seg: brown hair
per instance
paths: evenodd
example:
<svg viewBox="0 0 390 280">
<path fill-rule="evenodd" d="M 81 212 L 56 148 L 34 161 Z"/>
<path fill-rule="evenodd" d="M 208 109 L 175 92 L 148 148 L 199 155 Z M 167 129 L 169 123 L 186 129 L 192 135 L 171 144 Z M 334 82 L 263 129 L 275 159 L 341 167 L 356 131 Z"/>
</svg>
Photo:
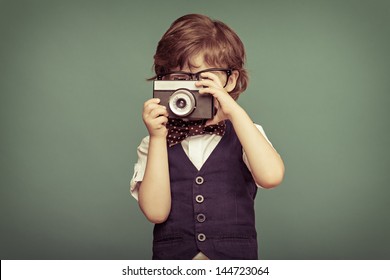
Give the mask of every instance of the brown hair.
<svg viewBox="0 0 390 280">
<path fill-rule="evenodd" d="M 245 53 L 244 46 L 240 39 L 234 31 L 225 24 L 217 20 L 213 20 L 206 16 L 197 14 L 189 14 L 176 19 L 163 36 L 159 42 L 154 57 L 154 70 L 157 75 L 149 80 L 151 80 L 162 74 L 167 73 L 178 67 L 181 69 L 187 66 L 192 67 L 190 59 L 198 54 L 203 53 L 205 62 L 215 67 L 227 67 L 238 71 L 239 75 L 236 86 L 229 94 L 235 99 L 246 89 L 248 82 L 248 76 L 247 72 L 244 68 L 245 58 Z"/>
</svg>

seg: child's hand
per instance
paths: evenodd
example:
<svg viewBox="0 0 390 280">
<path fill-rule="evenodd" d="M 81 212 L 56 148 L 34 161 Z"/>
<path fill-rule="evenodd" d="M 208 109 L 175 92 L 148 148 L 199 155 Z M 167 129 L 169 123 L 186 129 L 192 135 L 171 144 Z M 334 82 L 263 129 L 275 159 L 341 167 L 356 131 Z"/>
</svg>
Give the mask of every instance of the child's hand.
<svg viewBox="0 0 390 280">
<path fill-rule="evenodd" d="M 238 108 L 241 108 L 235 100 L 231 97 L 227 91 L 223 86 L 221 81 L 218 76 L 214 74 L 209 72 L 201 73 L 201 77 L 207 79 L 198 81 L 195 85 L 199 87 L 204 86 L 204 88 L 199 89 L 199 94 L 204 94 L 208 93 L 214 96 L 215 100 L 215 105 L 217 109 L 217 113 L 212 120 L 209 120 L 205 123 L 208 125 L 215 124 L 223 120 L 230 119 L 234 113 L 239 111 Z"/>
<path fill-rule="evenodd" d="M 160 99 L 156 98 L 152 98 L 144 103 L 143 114 L 143 120 L 148 130 L 151 137 L 167 137 L 167 129 L 165 125 L 168 121 L 168 112 L 165 106 L 159 105 Z"/>
</svg>

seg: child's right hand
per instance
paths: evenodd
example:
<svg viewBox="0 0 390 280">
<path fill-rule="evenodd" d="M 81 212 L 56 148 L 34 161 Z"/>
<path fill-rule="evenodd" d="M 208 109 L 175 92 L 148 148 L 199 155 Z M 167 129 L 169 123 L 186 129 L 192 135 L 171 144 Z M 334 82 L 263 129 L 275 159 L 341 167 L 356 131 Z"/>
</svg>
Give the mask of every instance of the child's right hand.
<svg viewBox="0 0 390 280">
<path fill-rule="evenodd" d="M 165 106 L 159 105 L 160 99 L 156 98 L 148 99 L 144 104 L 143 113 L 143 120 L 149 132 L 150 137 L 162 137 L 166 138 L 167 132 L 166 124 L 168 121 L 168 112 Z"/>
</svg>

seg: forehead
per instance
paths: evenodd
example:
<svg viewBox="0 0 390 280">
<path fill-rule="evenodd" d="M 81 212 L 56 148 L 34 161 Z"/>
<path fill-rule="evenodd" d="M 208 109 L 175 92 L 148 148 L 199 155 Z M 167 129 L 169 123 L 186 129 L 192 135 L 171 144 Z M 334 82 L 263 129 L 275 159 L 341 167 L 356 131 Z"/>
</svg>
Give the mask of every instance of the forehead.
<svg viewBox="0 0 390 280">
<path fill-rule="evenodd" d="M 171 70 L 174 71 L 179 71 L 192 72 L 196 72 L 201 71 L 205 69 L 216 67 L 216 65 L 211 65 L 206 62 L 204 58 L 204 54 L 202 53 L 200 53 L 193 56 L 189 57 L 187 61 L 181 69 L 179 66 Z"/>
</svg>

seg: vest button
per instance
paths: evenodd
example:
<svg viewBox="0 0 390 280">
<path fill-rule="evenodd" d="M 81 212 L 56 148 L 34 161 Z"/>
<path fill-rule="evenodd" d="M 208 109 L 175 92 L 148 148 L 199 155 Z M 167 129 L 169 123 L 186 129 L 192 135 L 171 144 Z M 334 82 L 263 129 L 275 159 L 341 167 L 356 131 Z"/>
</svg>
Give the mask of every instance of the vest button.
<svg viewBox="0 0 390 280">
<path fill-rule="evenodd" d="M 202 223 L 206 220 L 206 216 L 203 214 L 198 214 L 196 218 L 198 222 Z"/>
<path fill-rule="evenodd" d="M 201 241 L 202 242 L 206 240 L 206 238 L 205 234 L 201 233 L 197 235 L 198 242 L 199 241 Z"/>
<path fill-rule="evenodd" d="M 197 178 L 196 176 L 195 182 L 196 180 L 196 184 L 200 185 L 203 184 L 204 180 L 204 178 L 200 176 L 198 176 Z"/>
<path fill-rule="evenodd" d="M 197 195 L 195 198 L 196 202 L 201 203 L 204 201 L 204 197 L 201 195 Z"/>
</svg>

